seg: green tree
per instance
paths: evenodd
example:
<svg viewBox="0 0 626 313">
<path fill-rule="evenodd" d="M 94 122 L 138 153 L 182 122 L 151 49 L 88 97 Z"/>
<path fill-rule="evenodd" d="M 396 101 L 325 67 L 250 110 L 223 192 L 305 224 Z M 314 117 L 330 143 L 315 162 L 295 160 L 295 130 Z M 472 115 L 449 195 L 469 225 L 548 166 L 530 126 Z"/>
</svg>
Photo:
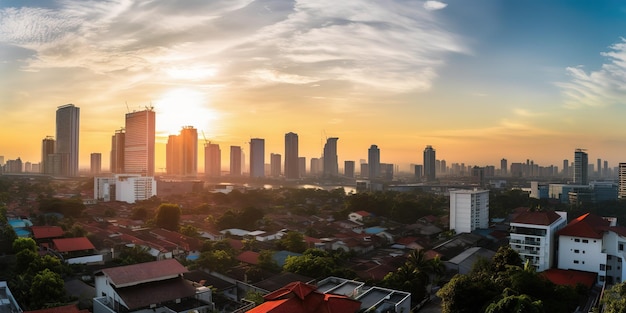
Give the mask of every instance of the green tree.
<svg viewBox="0 0 626 313">
<path fill-rule="evenodd" d="M 606 290 L 604 296 L 602 300 L 603 309 L 602 313 L 626 313 L 626 283 L 622 281 L 622 283 L 614 285 L 610 289 Z"/>
<path fill-rule="evenodd" d="M 190 237 L 199 237 L 200 234 L 198 230 L 195 226 L 191 225 L 186 225 L 181 227 L 179 232 L 184 235 Z"/>
<path fill-rule="evenodd" d="M 178 205 L 169 203 L 164 203 L 159 206 L 157 210 L 155 220 L 157 228 L 158 227 L 173 231 L 178 231 L 181 213 L 181 209 Z"/>
<path fill-rule="evenodd" d="M 64 301 L 66 297 L 64 287 L 64 282 L 60 275 L 48 269 L 45 269 L 34 276 L 30 290 L 30 307 L 33 309 L 37 309 L 44 308 L 46 304 L 65 302 Z"/>
<path fill-rule="evenodd" d="M 280 272 L 281 268 L 280 267 L 273 258 L 274 252 L 270 250 L 261 250 L 259 254 L 258 263 L 258 267 L 262 269 L 274 272 Z"/>
<path fill-rule="evenodd" d="M 496 302 L 489 305 L 484 313 L 540 313 L 544 312 L 542 302 L 540 301 L 533 301 L 530 296 L 526 295 L 510 295 L 512 296 L 507 296 Z"/>
<path fill-rule="evenodd" d="M 504 245 L 499 248 L 495 254 L 492 259 L 492 266 L 494 267 L 494 271 L 498 272 L 505 271 L 508 266 L 515 266 L 521 268 L 522 266 L 522 261 L 520 255 L 508 245 Z"/>
<path fill-rule="evenodd" d="M 123 265 L 129 265 L 154 261 L 157 259 L 149 253 L 149 248 L 137 245 L 131 246 L 133 247 L 122 246 L 119 256 L 114 262 Z"/>
<path fill-rule="evenodd" d="M 200 256 L 196 262 L 201 268 L 205 268 L 217 272 L 222 273 L 226 273 L 229 269 L 237 264 L 237 261 L 234 256 L 227 251 L 223 250 L 214 250 L 202 252 Z"/>
<path fill-rule="evenodd" d="M 287 250 L 292 252 L 301 253 L 305 251 L 307 247 L 305 242 L 304 237 L 301 233 L 294 231 L 288 231 L 278 242 L 279 248 Z"/>
<path fill-rule="evenodd" d="M 500 294 L 500 288 L 488 277 L 481 275 L 477 276 L 457 274 L 445 285 L 436 293 L 442 300 L 442 313 L 482 313 L 487 305 L 496 297 Z"/>
<path fill-rule="evenodd" d="M 27 271 L 31 263 L 33 263 L 39 256 L 37 253 L 29 249 L 24 249 L 16 254 L 16 271 L 22 273 Z"/>
<path fill-rule="evenodd" d="M 37 246 L 35 241 L 31 238 L 16 238 L 18 239 L 14 240 L 12 246 L 14 253 L 18 253 L 25 250 L 29 250 L 33 252 L 37 252 Z"/>
</svg>

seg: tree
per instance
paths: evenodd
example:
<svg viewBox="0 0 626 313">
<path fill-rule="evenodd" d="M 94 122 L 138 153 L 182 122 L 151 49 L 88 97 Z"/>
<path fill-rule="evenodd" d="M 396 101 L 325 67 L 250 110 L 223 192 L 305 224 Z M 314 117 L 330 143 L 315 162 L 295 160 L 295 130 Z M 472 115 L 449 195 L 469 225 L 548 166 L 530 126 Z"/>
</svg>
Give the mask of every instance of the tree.
<svg viewBox="0 0 626 313">
<path fill-rule="evenodd" d="M 140 263 L 155 261 L 157 259 L 150 254 L 148 248 L 146 247 L 136 245 L 131 247 L 123 246 L 119 255 L 115 262 L 121 265 L 130 265 Z"/>
<path fill-rule="evenodd" d="M 490 304 L 486 309 L 485 313 L 540 313 L 544 312 L 543 307 L 541 301 L 534 301 L 527 295 L 510 295 L 512 296 L 507 296 L 497 302 Z"/>
<path fill-rule="evenodd" d="M 18 253 L 25 250 L 29 250 L 33 252 L 37 252 L 37 246 L 35 241 L 31 238 L 18 238 L 12 242 L 14 243 L 12 244 L 14 253 Z"/>
<path fill-rule="evenodd" d="M 198 229 L 195 226 L 191 225 L 185 225 L 180 228 L 180 233 L 186 236 L 191 237 L 198 237 L 199 235 Z"/>
<path fill-rule="evenodd" d="M 515 266 L 521 268 L 522 266 L 522 261 L 520 255 L 508 245 L 504 245 L 499 248 L 495 254 L 492 259 L 492 266 L 494 267 L 494 271 L 498 272 L 505 271 L 508 266 Z"/>
<path fill-rule="evenodd" d="M 148 212 L 146 208 L 142 207 L 136 207 L 132 209 L 131 219 L 136 220 L 140 220 L 145 221 L 148 216 Z"/>
<path fill-rule="evenodd" d="M 274 272 L 278 272 L 282 269 L 280 267 L 273 258 L 274 252 L 270 250 L 261 250 L 259 254 L 258 263 L 257 267 L 258 266 L 261 270 L 262 269 Z"/>
<path fill-rule="evenodd" d="M 609 289 L 605 291 L 605 294 L 602 300 L 603 309 L 602 313 L 626 313 L 626 283 L 622 282 L 613 286 Z"/>
<path fill-rule="evenodd" d="M 214 250 L 202 252 L 196 263 L 202 268 L 221 273 L 226 273 L 229 269 L 237 264 L 237 261 L 232 254 L 224 250 Z"/>
<path fill-rule="evenodd" d="M 30 307 L 34 309 L 42 308 L 47 304 L 64 302 L 65 297 L 64 282 L 59 274 L 55 273 L 48 269 L 44 269 L 44 270 L 35 275 L 32 281 L 32 284 L 30 288 Z"/>
<path fill-rule="evenodd" d="M 157 228 L 158 227 L 173 231 L 178 231 L 181 213 L 181 209 L 178 205 L 169 203 L 164 203 L 159 206 L 157 210 L 155 220 Z"/>
<path fill-rule="evenodd" d="M 305 251 L 307 247 L 304 240 L 304 236 L 300 233 L 295 231 L 290 231 L 281 238 L 278 242 L 279 247 L 292 252 L 301 253 Z"/>
</svg>

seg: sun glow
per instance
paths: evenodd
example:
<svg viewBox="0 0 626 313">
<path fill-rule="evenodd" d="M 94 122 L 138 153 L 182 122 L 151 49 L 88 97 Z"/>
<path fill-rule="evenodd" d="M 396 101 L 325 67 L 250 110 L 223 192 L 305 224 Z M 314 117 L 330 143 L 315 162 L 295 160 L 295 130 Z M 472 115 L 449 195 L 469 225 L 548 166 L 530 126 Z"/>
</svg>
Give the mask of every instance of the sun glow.
<svg viewBox="0 0 626 313">
<path fill-rule="evenodd" d="M 156 115 L 156 128 L 158 136 L 166 136 L 172 134 L 178 134 L 183 126 L 194 126 L 198 131 L 213 132 L 215 128 L 215 121 L 218 120 L 219 113 L 213 109 L 209 107 L 209 101 L 206 94 L 198 90 L 187 88 L 179 88 L 168 91 L 164 94 L 154 103 Z"/>
</svg>

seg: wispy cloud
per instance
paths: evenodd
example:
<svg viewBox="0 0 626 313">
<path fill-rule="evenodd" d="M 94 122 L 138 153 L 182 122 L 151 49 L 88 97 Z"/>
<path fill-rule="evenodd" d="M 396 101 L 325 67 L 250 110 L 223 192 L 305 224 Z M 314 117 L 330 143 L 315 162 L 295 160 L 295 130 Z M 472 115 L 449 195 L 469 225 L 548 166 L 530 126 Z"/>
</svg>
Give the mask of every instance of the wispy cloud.
<svg viewBox="0 0 626 313">
<path fill-rule="evenodd" d="M 426 1 L 424 4 L 424 8 L 428 10 L 434 11 L 435 10 L 440 10 L 448 6 L 446 5 L 448 4 L 438 1 Z"/>
<path fill-rule="evenodd" d="M 570 77 L 570 81 L 566 82 L 556 83 L 562 89 L 562 93 L 565 98 L 565 106 L 571 108 L 578 108 L 586 106 L 593 107 L 599 107 L 620 104 L 626 104 L 626 39 L 622 38 L 621 41 L 611 46 L 609 51 L 600 54 L 607 58 L 607 63 L 603 64 L 599 70 L 586 72 L 583 66 L 569 67 L 565 69 Z"/>
</svg>

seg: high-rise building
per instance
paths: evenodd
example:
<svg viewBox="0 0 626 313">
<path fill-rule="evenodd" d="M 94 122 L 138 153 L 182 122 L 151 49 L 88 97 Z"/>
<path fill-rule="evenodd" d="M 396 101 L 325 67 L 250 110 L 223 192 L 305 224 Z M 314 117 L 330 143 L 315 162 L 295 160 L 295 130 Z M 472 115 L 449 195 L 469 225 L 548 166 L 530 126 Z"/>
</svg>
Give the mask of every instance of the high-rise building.
<svg viewBox="0 0 626 313">
<path fill-rule="evenodd" d="M 368 157 L 369 171 L 368 176 L 370 180 L 380 178 L 381 172 L 380 155 L 380 151 L 377 145 L 371 145 L 371 146 L 368 150 Z"/>
<path fill-rule="evenodd" d="M 240 146 L 230 146 L 230 175 L 233 176 L 241 176 L 242 174 L 242 151 Z"/>
<path fill-rule="evenodd" d="M 90 172 L 92 175 L 96 175 L 100 174 L 101 170 L 101 153 L 91 153 L 90 158 Z"/>
<path fill-rule="evenodd" d="M 567 212 L 543 211 L 529 211 L 521 213 L 514 217 L 510 224 L 510 245 L 513 250 L 517 251 L 521 258 L 530 265 L 538 272 L 550 269 L 555 265 L 556 257 L 556 251 L 557 231 L 567 225 Z"/>
<path fill-rule="evenodd" d="M 602 177 L 602 161 L 599 157 L 597 160 L 596 175 L 598 177 Z"/>
<path fill-rule="evenodd" d="M 508 163 L 507 159 L 503 158 L 502 160 L 501 158 L 501 162 L 500 167 L 501 165 L 500 172 L 501 176 L 507 176 Z"/>
<path fill-rule="evenodd" d="M 427 181 L 434 181 L 436 178 L 436 172 L 435 167 L 436 155 L 435 150 L 431 147 L 433 146 L 427 145 L 423 153 L 424 178 L 425 176 L 426 180 Z"/>
<path fill-rule="evenodd" d="M 338 163 L 337 146 L 337 142 L 339 138 L 335 137 L 327 138 L 327 141 L 324 147 L 323 164 L 323 172 L 325 177 L 334 177 L 338 176 Z"/>
<path fill-rule="evenodd" d="M 619 183 L 618 188 L 618 198 L 621 199 L 626 199 L 626 163 L 619 163 L 618 172 Z"/>
<path fill-rule="evenodd" d="M 319 158 L 311 158 L 310 163 L 310 175 L 313 176 L 318 176 L 322 171 L 321 166 L 321 162 Z"/>
<path fill-rule="evenodd" d="M 348 178 L 354 178 L 355 170 L 355 161 L 350 161 L 346 160 L 345 162 L 344 160 L 344 176 Z"/>
<path fill-rule="evenodd" d="M 569 171 L 569 161 L 568 159 L 564 159 L 563 162 L 563 172 L 562 172 L 564 177 L 568 177 L 570 176 Z"/>
<path fill-rule="evenodd" d="M 114 135 L 112 137 L 111 145 L 110 168 L 110 172 L 118 174 L 123 173 L 125 169 L 124 162 L 125 140 L 125 130 L 123 127 L 122 129 L 116 130 Z"/>
<path fill-rule="evenodd" d="M 250 177 L 256 178 L 265 176 L 265 161 L 264 157 L 265 153 L 265 143 L 264 139 L 258 138 L 254 138 L 250 140 Z"/>
<path fill-rule="evenodd" d="M 126 114 L 125 123 L 124 164 L 124 173 L 130 173 L 140 174 L 153 177 L 155 168 L 155 113 L 150 107 L 145 110 Z"/>
<path fill-rule="evenodd" d="M 52 164 L 48 164 L 48 160 L 55 152 L 55 141 L 52 136 L 48 136 L 42 140 L 42 150 L 41 165 L 40 169 L 41 173 L 48 174 L 54 174 Z"/>
<path fill-rule="evenodd" d="M 166 147 L 166 166 L 167 174 L 171 175 L 192 177 L 197 175 L 197 151 L 198 141 L 197 130 L 191 126 L 184 126 L 179 135 L 169 135 Z"/>
<path fill-rule="evenodd" d="M 304 157 L 299 157 L 298 160 L 299 174 L 301 177 L 305 176 L 306 172 L 306 158 Z"/>
<path fill-rule="evenodd" d="M 205 176 L 210 177 L 217 177 L 221 176 L 221 152 L 219 144 L 213 144 L 209 142 L 205 144 L 204 148 L 205 158 L 204 166 L 205 168 Z"/>
<path fill-rule="evenodd" d="M 271 176 L 275 178 L 280 177 L 281 173 L 281 155 L 279 154 L 271 153 L 270 158 L 270 172 Z"/>
<path fill-rule="evenodd" d="M 416 179 L 421 179 L 423 175 L 423 165 L 414 165 L 414 175 Z"/>
<path fill-rule="evenodd" d="M 588 170 L 589 166 L 588 161 L 588 156 L 586 152 L 582 149 L 576 149 L 574 157 L 573 180 L 573 184 L 584 185 L 588 185 Z"/>
<path fill-rule="evenodd" d="M 180 143 L 180 139 L 178 135 L 169 135 L 168 140 L 166 144 L 166 174 L 171 176 L 176 175 L 180 175 L 181 154 Z"/>
<path fill-rule="evenodd" d="M 464 233 L 470 233 L 476 229 L 486 229 L 489 225 L 489 191 L 476 189 L 472 190 L 450 190 L 450 230 L 455 230 L 457 234 Z"/>
<path fill-rule="evenodd" d="M 54 174 L 58 175 L 72 177 L 78 176 L 79 144 L 80 109 L 71 104 L 58 107 L 56 114 L 56 137 L 55 154 L 58 154 L 60 161 L 60 166 L 59 171 Z"/>
<path fill-rule="evenodd" d="M 298 159 L 299 158 L 298 149 L 298 134 L 290 132 L 285 135 L 285 148 L 284 175 L 286 179 L 299 179 L 300 175 Z"/>
</svg>

